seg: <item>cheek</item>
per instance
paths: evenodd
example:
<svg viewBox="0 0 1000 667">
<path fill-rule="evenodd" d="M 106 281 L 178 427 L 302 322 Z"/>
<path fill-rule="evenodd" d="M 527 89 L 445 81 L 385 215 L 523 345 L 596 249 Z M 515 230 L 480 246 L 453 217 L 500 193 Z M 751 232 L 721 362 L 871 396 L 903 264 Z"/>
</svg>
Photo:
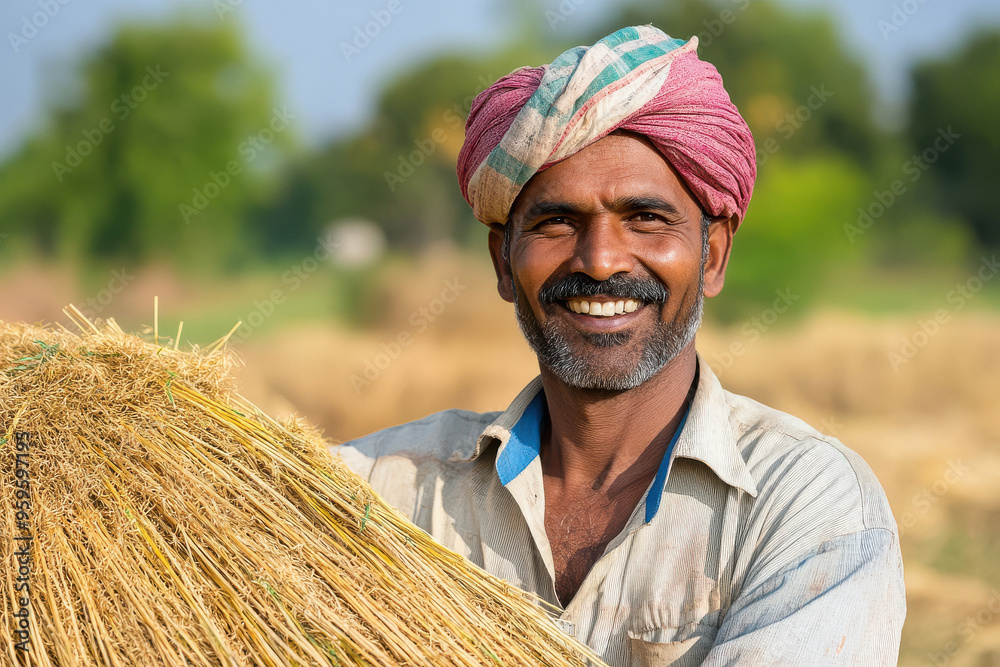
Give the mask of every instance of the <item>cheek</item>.
<svg viewBox="0 0 1000 667">
<path fill-rule="evenodd" d="M 661 245 L 649 244 L 652 246 L 639 254 L 643 257 L 652 265 L 663 268 L 667 270 L 675 269 L 685 264 L 688 260 L 688 253 L 676 244 L 659 244 Z"/>
<path fill-rule="evenodd" d="M 511 259 L 512 271 L 516 284 L 534 304 L 539 291 L 546 282 L 559 272 L 563 263 L 559 258 L 564 256 L 564 250 L 560 248 L 558 243 L 548 241 L 528 243 L 517 249 L 517 253 Z"/>
<path fill-rule="evenodd" d="M 670 244 L 652 244 L 639 255 L 644 265 L 667 286 L 672 292 L 682 295 L 688 291 L 687 285 L 692 284 L 696 287 L 699 281 L 701 269 L 701 246 L 690 247 L 690 244 L 674 243 Z"/>
</svg>

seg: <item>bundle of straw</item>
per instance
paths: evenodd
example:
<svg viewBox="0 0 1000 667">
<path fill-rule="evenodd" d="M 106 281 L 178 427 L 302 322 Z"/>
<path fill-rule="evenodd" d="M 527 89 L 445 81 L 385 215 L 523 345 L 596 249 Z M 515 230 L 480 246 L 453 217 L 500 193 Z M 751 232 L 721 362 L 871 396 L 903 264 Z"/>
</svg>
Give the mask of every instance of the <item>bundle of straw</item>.
<svg viewBox="0 0 1000 667">
<path fill-rule="evenodd" d="M 600 660 L 559 631 L 537 601 L 444 548 L 386 504 L 364 482 L 329 454 L 320 435 L 299 423 L 273 421 L 233 392 L 233 356 L 224 350 L 182 352 L 126 334 L 112 321 L 97 326 L 73 311 L 82 335 L 59 328 L 0 323 L 0 496 L 3 500 L 0 542 L 3 624 L 0 653 L 7 664 L 79 666 L 234 665 L 583 665 Z M 31 559 L 18 558 L 27 543 Z"/>
</svg>

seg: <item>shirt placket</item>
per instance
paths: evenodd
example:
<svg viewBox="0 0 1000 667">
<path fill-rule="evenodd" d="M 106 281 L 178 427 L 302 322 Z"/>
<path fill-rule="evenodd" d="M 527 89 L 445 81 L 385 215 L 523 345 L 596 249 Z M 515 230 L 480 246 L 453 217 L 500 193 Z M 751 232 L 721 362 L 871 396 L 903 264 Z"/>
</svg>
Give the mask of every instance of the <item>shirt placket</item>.
<svg viewBox="0 0 1000 667">
<path fill-rule="evenodd" d="M 541 559 L 548 576 L 547 584 L 537 593 L 546 601 L 561 608 L 555 589 L 555 580 L 554 563 L 550 545 L 545 528 L 545 501 L 540 459 L 536 457 L 520 474 L 508 483 L 506 487 L 519 509 L 531 535 L 537 556 Z"/>
</svg>

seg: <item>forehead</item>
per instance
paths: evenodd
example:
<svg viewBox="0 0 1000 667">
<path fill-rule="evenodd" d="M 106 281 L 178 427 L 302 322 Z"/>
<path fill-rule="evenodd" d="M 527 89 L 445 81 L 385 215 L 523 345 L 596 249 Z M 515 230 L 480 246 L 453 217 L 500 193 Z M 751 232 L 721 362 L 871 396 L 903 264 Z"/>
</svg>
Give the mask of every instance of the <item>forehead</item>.
<svg viewBox="0 0 1000 667">
<path fill-rule="evenodd" d="M 700 216 L 700 207 L 686 186 L 669 163 L 648 139 L 629 133 L 616 132 L 597 141 L 568 158 L 533 176 L 522 190 L 511 209 L 511 220 L 515 221 L 532 207 L 541 202 L 571 205 L 574 209 L 597 212 L 613 202 L 628 198 L 656 198 L 670 203 L 682 214 Z"/>
</svg>

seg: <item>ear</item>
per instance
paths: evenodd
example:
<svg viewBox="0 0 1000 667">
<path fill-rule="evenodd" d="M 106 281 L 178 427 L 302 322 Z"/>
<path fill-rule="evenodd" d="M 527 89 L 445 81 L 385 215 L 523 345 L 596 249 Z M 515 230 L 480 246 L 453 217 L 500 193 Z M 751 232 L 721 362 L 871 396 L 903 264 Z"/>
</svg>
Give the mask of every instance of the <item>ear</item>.
<svg viewBox="0 0 1000 667">
<path fill-rule="evenodd" d="M 490 227 L 488 238 L 489 250 L 497 278 L 497 287 L 499 295 L 507 302 L 513 303 L 513 279 L 509 260 L 504 258 L 504 226 L 498 223 L 492 223 Z"/>
<path fill-rule="evenodd" d="M 737 224 L 735 216 L 725 219 L 715 219 L 710 223 L 708 233 L 708 241 L 709 247 L 705 267 L 704 296 L 709 297 L 717 296 L 722 290 L 731 250 L 733 238 Z"/>
</svg>

